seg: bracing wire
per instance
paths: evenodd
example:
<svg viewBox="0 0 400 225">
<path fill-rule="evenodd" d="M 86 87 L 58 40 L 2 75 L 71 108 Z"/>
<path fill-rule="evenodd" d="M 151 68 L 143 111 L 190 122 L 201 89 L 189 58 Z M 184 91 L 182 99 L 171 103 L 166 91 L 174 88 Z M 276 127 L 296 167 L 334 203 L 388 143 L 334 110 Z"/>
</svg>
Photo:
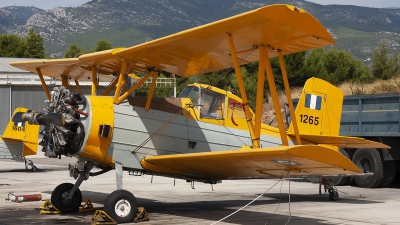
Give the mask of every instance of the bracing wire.
<svg viewBox="0 0 400 225">
<path fill-rule="evenodd" d="M 160 132 L 174 120 L 180 115 L 182 114 L 182 112 L 192 106 L 189 105 L 187 105 L 181 109 L 158 129 L 152 134 L 144 141 L 134 150 L 131 152 L 134 154 L 136 153 L 146 144 Z M 221 79 L 229 73 L 233 68 L 234 67 L 229 67 L 231 68 L 226 69 L 216 80 L 205 89 L 207 91 L 211 90 L 211 87 L 215 84 Z M 257 46 L 253 46 L 253 48 L 248 51 L 245 55 L 243 55 L 239 62 L 239 63 L 242 61 L 256 49 L 257 49 Z M 196 100 L 203 94 L 202 92 L 193 99 Z"/>
<path fill-rule="evenodd" d="M 209 225 L 213 225 L 218 223 L 228 218 L 233 215 L 242 210 L 257 200 L 269 191 L 278 184 L 278 183 L 283 181 L 283 178 L 279 180 L 273 185 L 263 193 L 261 194 L 253 200 L 251 201 L 247 204 L 234 212 L 223 218 Z"/>
<path fill-rule="evenodd" d="M 291 196 L 290 181 L 290 176 L 288 176 L 289 180 L 289 202 L 288 200 L 289 204 L 289 216 L 288 220 L 285 225 L 287 225 L 290 221 L 292 215 L 291 212 Z"/>
</svg>

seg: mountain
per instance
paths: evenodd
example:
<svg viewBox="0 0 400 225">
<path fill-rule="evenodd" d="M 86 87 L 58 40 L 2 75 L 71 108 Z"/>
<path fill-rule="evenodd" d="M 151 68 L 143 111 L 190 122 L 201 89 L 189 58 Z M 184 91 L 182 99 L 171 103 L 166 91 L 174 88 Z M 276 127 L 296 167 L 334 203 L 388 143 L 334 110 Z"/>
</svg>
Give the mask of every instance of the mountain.
<svg viewBox="0 0 400 225">
<path fill-rule="evenodd" d="M 33 15 L 40 12 L 42 12 L 45 10 L 30 6 L 6 6 L 8 7 L 3 7 L 2 9 L 13 13 L 25 22 L 23 23 L 25 24 L 28 19 Z"/>
<path fill-rule="evenodd" d="M 344 49 L 361 59 L 366 60 L 371 57 L 372 50 L 384 40 L 389 48 L 397 48 L 400 52 L 400 8 L 387 8 L 383 9 L 340 5 L 331 5 L 325 6 L 301 0 L 188 0 L 93 0 L 76 7 L 57 7 L 53 9 L 34 13 L 31 8 L 32 16 L 27 19 L 29 13 L 22 14 L 22 10 L 11 9 L 7 7 L 0 9 L 0 32 L 13 33 L 24 36 L 31 27 L 44 36 L 46 53 L 55 56 L 62 56 L 64 51 L 71 43 L 75 43 L 87 49 L 94 47 L 98 39 L 105 39 L 111 41 L 114 47 L 125 46 L 130 46 L 196 26 L 224 18 L 267 5 L 280 3 L 294 5 L 304 9 L 317 18 L 331 33 L 338 43 L 337 48 Z M 1 16 L 6 12 L 10 16 Z"/>
</svg>

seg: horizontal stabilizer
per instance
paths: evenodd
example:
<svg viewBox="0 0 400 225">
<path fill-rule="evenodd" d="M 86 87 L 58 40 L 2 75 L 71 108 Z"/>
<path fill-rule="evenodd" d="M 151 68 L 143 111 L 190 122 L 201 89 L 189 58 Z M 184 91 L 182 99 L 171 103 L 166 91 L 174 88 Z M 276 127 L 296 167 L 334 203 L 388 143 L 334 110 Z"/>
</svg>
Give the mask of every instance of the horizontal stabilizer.
<svg viewBox="0 0 400 225">
<path fill-rule="evenodd" d="M 343 148 L 385 148 L 390 149 L 391 147 L 382 143 L 372 141 L 361 138 L 356 137 L 338 136 L 309 135 L 301 134 L 301 139 L 310 142 L 314 144 L 321 144 L 337 146 Z"/>
<path fill-rule="evenodd" d="M 256 178 L 273 177 L 281 177 L 285 175 L 290 171 L 290 175 L 299 177 L 327 175 L 350 174 L 357 174 L 361 172 L 358 167 L 338 151 L 322 146 L 314 146 L 301 145 L 299 146 L 288 146 L 271 148 L 246 149 L 223 151 L 186 154 L 179 154 L 159 156 L 152 156 L 144 158 L 140 163 L 144 168 L 159 173 L 172 173 L 192 175 L 214 179 Z"/>
</svg>

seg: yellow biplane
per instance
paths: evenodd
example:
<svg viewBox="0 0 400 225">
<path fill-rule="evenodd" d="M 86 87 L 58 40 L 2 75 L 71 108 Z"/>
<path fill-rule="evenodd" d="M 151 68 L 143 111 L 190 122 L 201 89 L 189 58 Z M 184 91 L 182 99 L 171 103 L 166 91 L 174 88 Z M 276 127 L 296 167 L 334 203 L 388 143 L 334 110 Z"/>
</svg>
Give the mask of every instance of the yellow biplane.
<svg viewBox="0 0 400 225">
<path fill-rule="evenodd" d="M 83 196 L 78 188 L 82 182 L 97 173 L 89 173 L 94 166 L 105 172 L 112 169 L 116 171 L 117 189 L 107 197 L 104 204 L 106 212 L 119 223 L 132 221 L 137 211 L 136 199 L 131 193 L 122 189 L 122 174 L 123 170 L 214 184 L 222 180 L 233 179 L 295 177 L 319 177 L 341 175 L 360 175 L 360 169 L 338 151 L 339 147 L 356 148 L 389 148 L 386 145 L 357 138 L 339 136 L 339 131 L 343 93 L 331 84 L 316 78 L 308 80 L 301 95 L 296 111 L 293 106 L 284 61 L 284 55 L 335 44 L 334 40 L 323 26 L 312 16 L 302 9 L 288 5 L 271 5 L 128 48 L 120 48 L 82 55 L 78 58 L 13 62 L 12 66 L 36 73 L 41 78 L 43 87 L 48 99 L 48 106 L 43 112 L 36 112 L 26 109 L 19 109 L 21 119 L 13 118 L 1 141 L 5 143 L 18 143 L 33 153 L 38 145 L 42 146 L 45 155 L 51 158 L 58 158 L 62 156 L 78 156 L 78 163 L 70 169 L 70 175 L 77 179 L 75 184 L 65 183 L 55 187 L 50 200 L 61 212 L 73 212 L 78 210 Z M 160 70 L 186 77 L 233 67 L 236 74 L 241 98 L 230 92 L 207 85 L 195 84 L 187 86 L 177 98 L 152 98 L 155 82 Z M 281 69 L 292 121 L 288 130 L 285 129 L 269 58 L 279 57 Z M 259 61 L 258 82 L 255 113 L 250 109 L 240 66 L 255 61 Z M 261 123 L 265 76 L 269 86 L 278 125 L 278 129 Z M 130 95 L 149 78 L 153 79 L 147 99 Z M 63 86 L 54 88 L 50 93 L 42 75 L 62 80 Z M 92 80 L 92 92 L 90 96 L 83 96 L 78 81 Z M 145 74 L 134 84 L 129 86 L 128 75 L 137 73 Z M 332 186 L 328 185 L 331 200 L 337 200 L 338 194 Z M 109 86 L 99 94 L 99 82 L 110 82 Z M 43 139 L 37 144 L 39 124 L 45 127 L 41 132 Z M 12 129 L 13 124 L 24 122 L 23 129 Z M 75 80 L 76 92 L 67 80 Z"/>
</svg>

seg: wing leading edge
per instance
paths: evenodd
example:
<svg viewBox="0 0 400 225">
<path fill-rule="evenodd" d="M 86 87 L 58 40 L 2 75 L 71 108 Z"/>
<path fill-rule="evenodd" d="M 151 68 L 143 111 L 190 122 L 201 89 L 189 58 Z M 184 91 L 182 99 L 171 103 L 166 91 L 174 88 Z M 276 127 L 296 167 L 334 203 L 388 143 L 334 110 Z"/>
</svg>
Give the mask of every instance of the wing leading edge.
<svg viewBox="0 0 400 225">
<path fill-rule="evenodd" d="M 144 158 L 140 163 L 144 168 L 153 172 L 186 175 L 192 175 L 209 178 L 217 180 L 241 178 L 281 177 L 285 175 L 290 171 L 290 176 L 310 176 L 346 174 L 357 174 L 361 172 L 358 167 L 343 155 L 337 151 L 323 146 L 303 145 L 299 146 L 288 146 L 272 148 L 245 149 L 224 151 L 187 154 L 179 154 L 160 156 L 152 156 Z"/>
</svg>

